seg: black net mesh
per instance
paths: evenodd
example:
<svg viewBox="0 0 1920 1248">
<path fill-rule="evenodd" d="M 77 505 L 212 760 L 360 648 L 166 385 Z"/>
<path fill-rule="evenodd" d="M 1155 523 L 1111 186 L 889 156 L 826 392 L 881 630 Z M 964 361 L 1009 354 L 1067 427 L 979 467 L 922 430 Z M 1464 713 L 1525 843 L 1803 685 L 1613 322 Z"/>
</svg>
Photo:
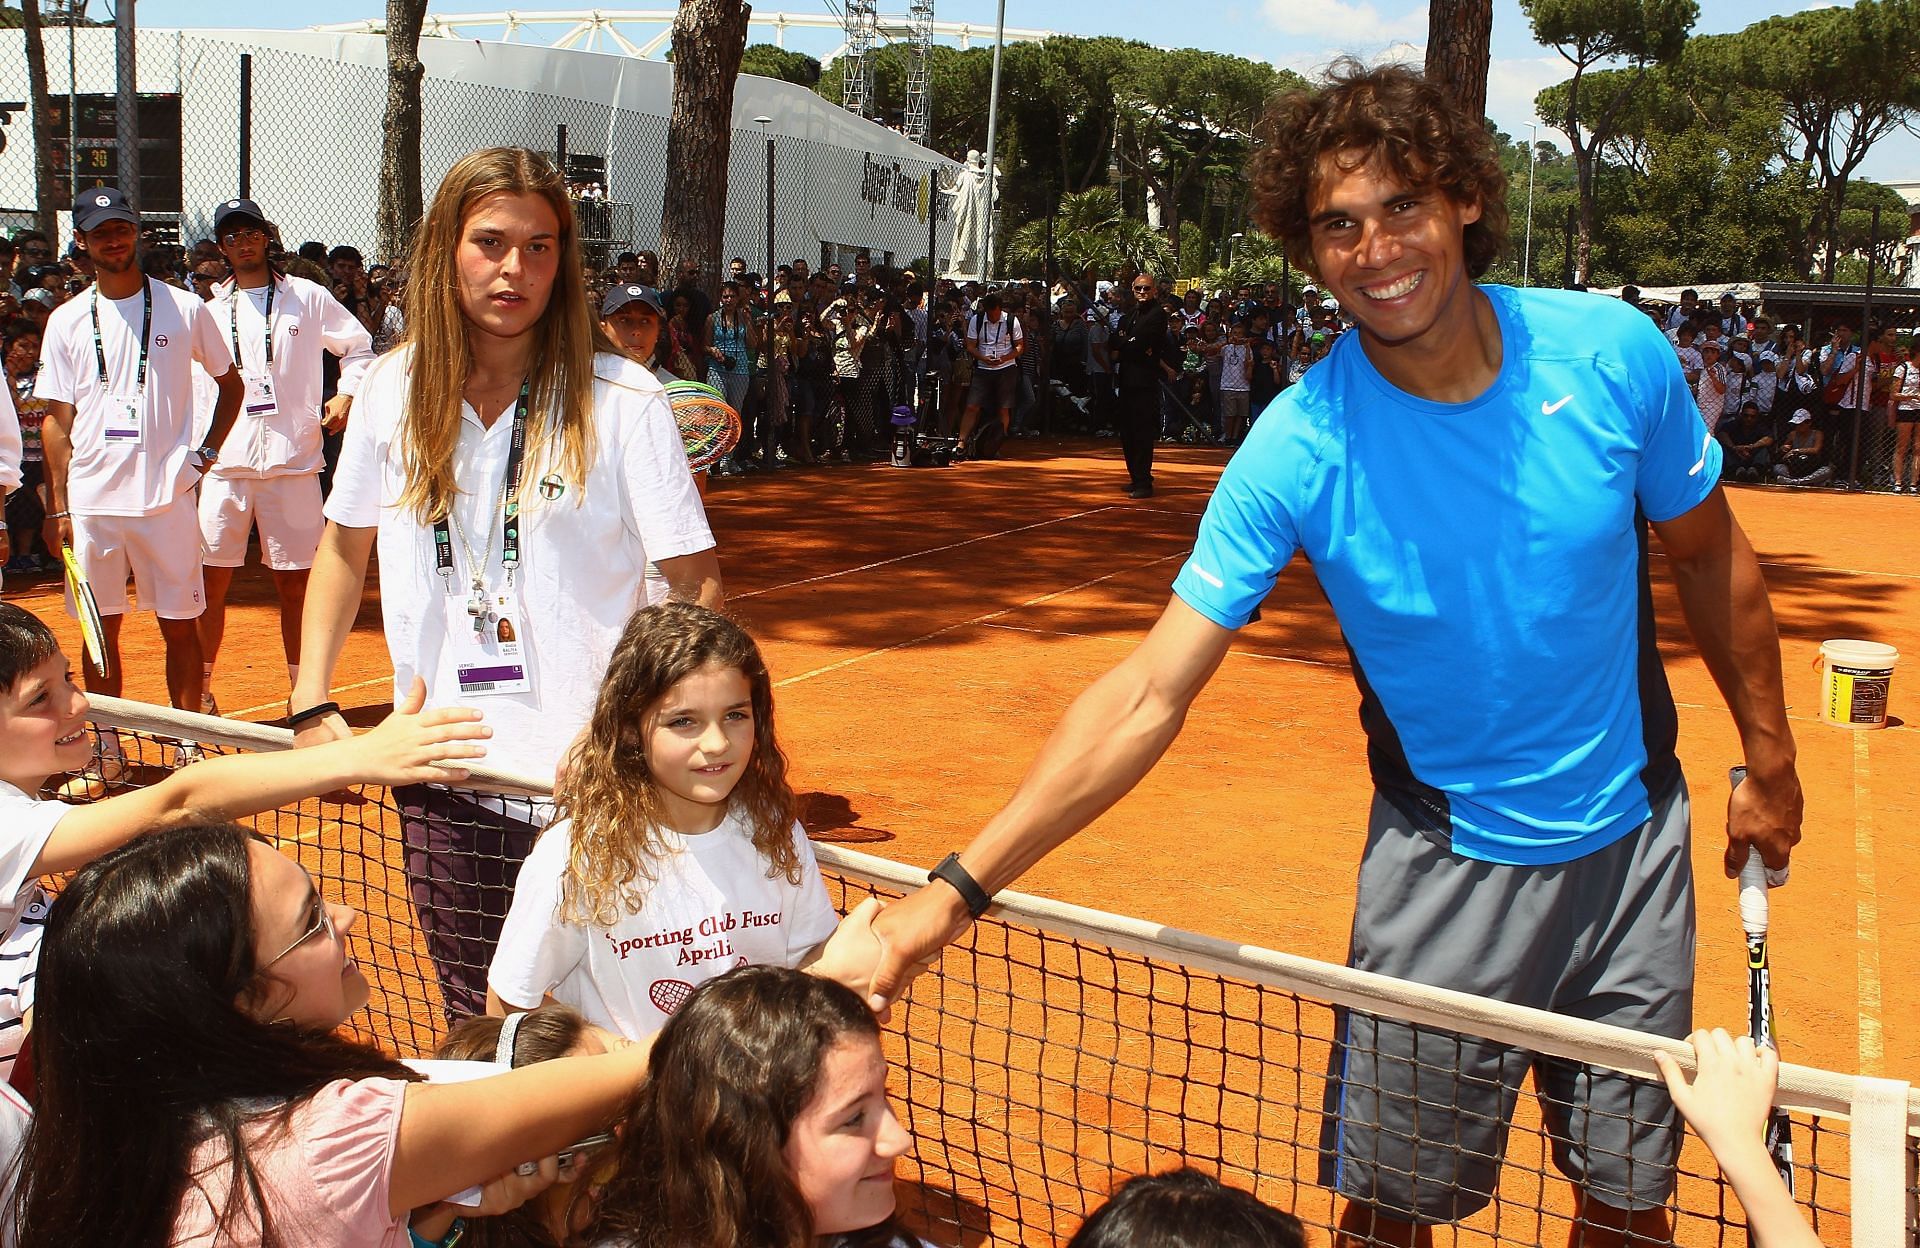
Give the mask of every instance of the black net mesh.
<svg viewBox="0 0 1920 1248">
<path fill-rule="evenodd" d="M 1615 1096 L 1590 1098 L 1592 1072 L 1550 1086 L 1572 1091 L 1546 1111 L 1524 1057 L 1485 1073 L 1486 1041 L 1337 1008 L 1303 993 L 1185 962 L 1171 945 L 1148 956 L 1077 936 L 1028 914 L 998 912 L 981 922 L 916 985 L 887 1028 L 895 1094 L 917 1143 L 902 1167 L 902 1216 L 935 1245 L 1062 1242 L 1122 1177 L 1188 1162 L 1214 1172 L 1330 1233 L 1340 1212 L 1323 1169 L 1327 1075 L 1336 1037 L 1346 1036 L 1349 1061 L 1395 1051 L 1410 1059 L 1400 1075 L 1421 1094 L 1403 1123 L 1348 1149 L 1350 1172 L 1370 1172 L 1388 1209 L 1402 1192 L 1475 1210 L 1451 1232 L 1458 1244 L 1525 1245 L 1565 1242 L 1573 1214 L 1557 1153 L 1571 1153 L 1632 1184 L 1661 1186 L 1660 1167 L 1617 1155 L 1620 1141 L 1666 1121 L 1664 1090 L 1620 1075 Z M 455 914 L 457 892 L 416 896 L 408 882 L 409 828 L 424 806 L 420 792 L 369 789 L 260 816 L 252 823 L 312 871 L 327 894 L 361 912 L 348 941 L 374 992 L 355 1028 L 403 1057 L 431 1054 L 459 992 L 446 982 L 484 983 L 485 946 L 468 938 L 505 894 Z M 1841 1117 L 1794 1115 L 1797 1196 L 1826 1243 L 1850 1238 L 1849 1125 Z M 1744 1217 L 1704 1147 L 1688 1136 L 1668 1203 L 1682 1245 L 1745 1244 Z M 69 786 L 75 798 L 153 782 L 196 754 L 225 752 L 212 743 L 183 749 L 175 728 L 154 725 L 103 732 L 106 760 Z M 429 805 L 468 843 L 537 813 L 531 800 L 437 790 Z M 898 890 L 852 868 L 831 866 L 832 847 L 823 850 L 830 892 L 843 912 L 867 896 L 896 897 Z M 470 850 L 465 866 L 442 857 L 434 872 L 506 878 L 506 864 Z M 1357 1122 L 1373 1092 L 1358 1078 L 1348 1085 L 1348 1118 Z M 1484 1140 L 1505 1138 L 1505 1164 L 1495 1168 Z M 1438 1117 L 1432 1107 L 1458 1101 L 1462 1112 Z"/>
</svg>

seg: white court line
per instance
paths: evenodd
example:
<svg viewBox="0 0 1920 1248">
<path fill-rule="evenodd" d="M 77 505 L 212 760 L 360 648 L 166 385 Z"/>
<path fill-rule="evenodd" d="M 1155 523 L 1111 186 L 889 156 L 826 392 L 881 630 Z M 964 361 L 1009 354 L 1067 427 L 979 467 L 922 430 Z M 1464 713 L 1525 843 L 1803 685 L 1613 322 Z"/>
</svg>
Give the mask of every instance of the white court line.
<svg viewBox="0 0 1920 1248">
<path fill-rule="evenodd" d="M 241 719 L 259 712 L 276 708 L 284 709 L 286 701 L 284 697 L 271 702 L 234 711 L 222 712 L 222 718 Z M 379 677 L 335 688 L 334 693 L 343 693 L 379 684 L 392 685 L 392 675 Z"/>
<path fill-rule="evenodd" d="M 1111 505 L 1095 508 L 912 552 L 864 564 L 728 597 L 730 601 L 737 601 L 872 570 L 898 563 L 1042 528 L 1119 509 Z"/>
<path fill-rule="evenodd" d="M 1802 564 L 1792 564 L 1759 560 L 1759 567 L 1799 572 L 1820 572 L 1856 576 L 1868 576 L 1910 580 L 1920 580 L 1920 574 Z M 1654 557 L 1665 559 L 1671 558 L 1664 550 L 1652 549 L 1649 553 Z"/>
<path fill-rule="evenodd" d="M 1000 617 L 1077 592 L 1122 575 L 1158 565 L 1176 559 L 1185 559 L 1189 551 L 1183 550 L 1178 552 L 1106 573 L 1061 590 L 1048 592 L 1013 605 L 943 626 L 902 642 L 858 654 L 775 682 L 774 688 L 782 688 L 837 671 L 872 658 L 908 648 L 956 630 L 982 624 Z"/>
<path fill-rule="evenodd" d="M 1870 731 L 1855 731 L 1853 741 L 1856 871 L 1856 918 L 1858 986 L 1858 1071 L 1867 1076 L 1880 1076 L 1884 1057 L 1877 893 L 1869 748 Z"/>
<path fill-rule="evenodd" d="M 989 623 L 985 627 L 1028 634 L 1096 640 L 1116 645 L 1133 646 L 1138 644 L 1140 637 L 1120 637 L 1107 634 L 1092 634 L 1070 630 L 1047 629 L 1001 623 Z M 1229 656 L 1337 670 L 1348 670 L 1348 664 L 1294 656 L 1275 655 L 1231 648 Z"/>
</svg>

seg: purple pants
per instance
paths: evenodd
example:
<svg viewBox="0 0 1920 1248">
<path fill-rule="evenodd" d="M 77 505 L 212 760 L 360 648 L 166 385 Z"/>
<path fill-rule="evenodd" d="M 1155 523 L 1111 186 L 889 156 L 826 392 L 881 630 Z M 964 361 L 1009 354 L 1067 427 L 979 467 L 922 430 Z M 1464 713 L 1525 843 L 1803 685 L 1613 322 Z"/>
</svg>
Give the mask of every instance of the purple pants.
<svg viewBox="0 0 1920 1248">
<path fill-rule="evenodd" d="M 466 796 L 426 785 L 409 785 L 392 790 L 401 810 L 407 877 L 420 928 L 439 977 L 448 1022 L 485 1012 L 488 973 L 521 866 L 540 830 L 533 820 L 533 802 L 524 798 L 502 798 L 510 815 Z"/>
</svg>

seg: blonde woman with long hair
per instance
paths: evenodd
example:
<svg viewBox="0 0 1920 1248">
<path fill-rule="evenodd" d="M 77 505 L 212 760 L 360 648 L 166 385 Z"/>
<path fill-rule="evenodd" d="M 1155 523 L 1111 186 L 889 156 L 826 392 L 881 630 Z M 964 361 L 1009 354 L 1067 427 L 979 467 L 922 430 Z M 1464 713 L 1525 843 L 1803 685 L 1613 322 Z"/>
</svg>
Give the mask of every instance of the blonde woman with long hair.
<svg viewBox="0 0 1920 1248">
<path fill-rule="evenodd" d="M 483 707 L 494 734 L 490 762 L 524 774 L 550 778 L 588 716 L 604 665 L 642 592 L 643 568 L 654 561 L 676 597 L 717 605 L 722 594 L 714 545 L 663 390 L 650 372 L 617 352 L 596 323 L 583 282 L 576 227 L 564 182 L 545 158 L 518 148 L 472 152 L 449 169 L 410 250 L 405 339 L 367 370 L 326 508 L 328 523 L 314 567 L 303 618 L 302 666 L 288 716 L 301 746 L 350 732 L 331 696 L 335 665 L 361 605 L 369 556 L 378 544 L 384 629 L 398 691 L 424 677 L 430 705 L 466 702 Z M 517 799 L 480 799 L 428 785 L 398 789 L 412 894 L 451 1018 L 482 1011 L 485 975 L 519 868 L 547 814 L 544 806 Z"/>
</svg>

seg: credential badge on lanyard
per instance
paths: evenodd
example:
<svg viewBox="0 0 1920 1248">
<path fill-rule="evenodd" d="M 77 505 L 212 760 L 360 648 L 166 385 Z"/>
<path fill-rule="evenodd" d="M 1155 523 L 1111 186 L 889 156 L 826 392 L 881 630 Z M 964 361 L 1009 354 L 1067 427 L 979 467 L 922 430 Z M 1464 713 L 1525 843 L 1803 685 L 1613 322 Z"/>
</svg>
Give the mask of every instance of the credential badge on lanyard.
<svg viewBox="0 0 1920 1248">
<path fill-rule="evenodd" d="M 99 315 L 100 289 L 95 284 L 91 305 L 91 322 L 100 389 L 105 401 L 104 437 L 107 441 L 124 445 L 139 445 L 142 433 L 142 416 L 144 391 L 149 359 L 149 344 L 152 322 L 152 300 L 151 279 L 143 277 L 142 286 L 143 307 L 135 390 L 131 394 L 112 391 L 104 349 Z"/>
</svg>

